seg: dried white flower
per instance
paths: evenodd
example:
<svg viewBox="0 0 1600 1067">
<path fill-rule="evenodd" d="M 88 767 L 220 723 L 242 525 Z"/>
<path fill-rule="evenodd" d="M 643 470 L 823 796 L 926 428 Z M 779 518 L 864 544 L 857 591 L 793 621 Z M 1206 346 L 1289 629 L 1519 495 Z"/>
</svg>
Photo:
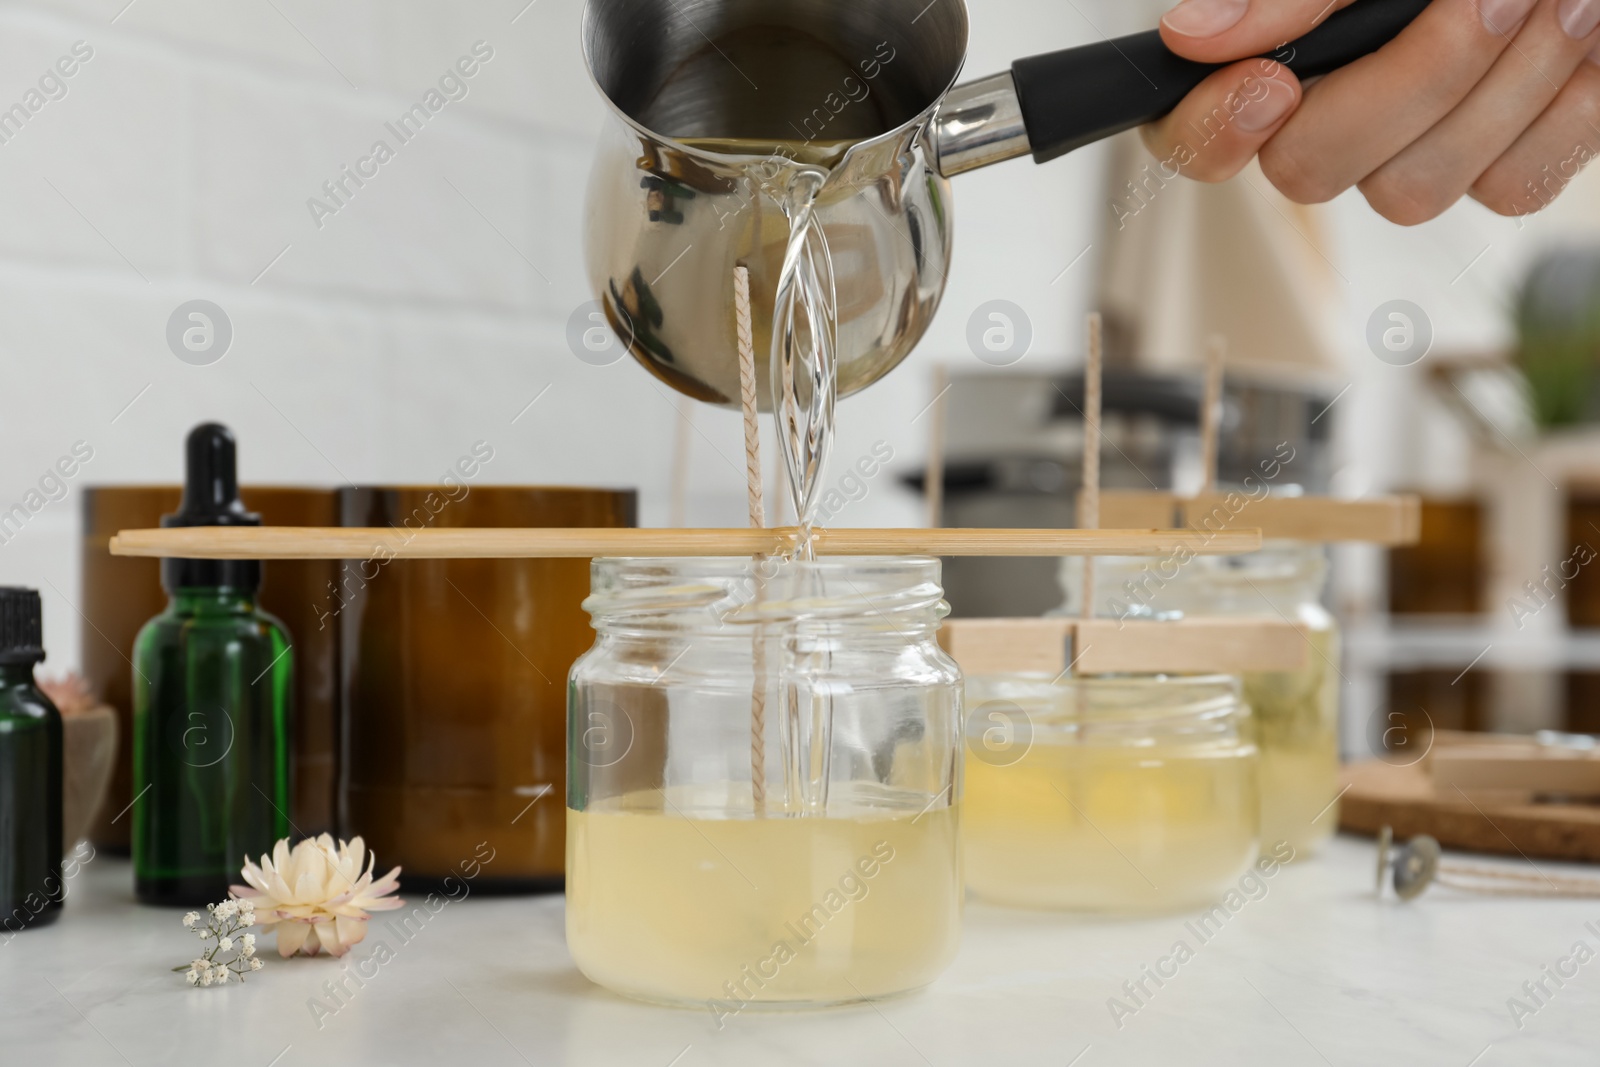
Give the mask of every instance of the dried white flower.
<svg viewBox="0 0 1600 1067">
<path fill-rule="evenodd" d="M 193 928 L 199 920 L 199 914 L 192 911 L 185 914 L 182 921 L 185 928 Z"/>
<path fill-rule="evenodd" d="M 262 961 L 258 958 L 252 957 L 249 962 L 250 970 L 259 970 L 263 965 Z"/>
<path fill-rule="evenodd" d="M 186 979 L 190 985 L 196 985 L 200 977 L 198 970 L 191 969 L 186 972 Z"/>
<path fill-rule="evenodd" d="M 299 952 L 314 956 L 322 949 L 341 957 L 365 937 L 369 912 L 402 907 L 403 901 L 391 895 L 398 890 L 398 866 L 379 879 L 373 880 L 374 861 L 359 836 L 345 844 L 325 834 L 298 842 L 291 850 L 287 839 L 278 841 L 271 857 L 261 856 L 259 865 L 246 860 L 241 874 L 248 885 L 232 886 L 241 907 L 250 902 L 261 907 L 263 931 L 276 931 L 278 952 L 285 958 Z"/>
<path fill-rule="evenodd" d="M 230 950 L 233 946 L 233 940 L 229 937 L 221 937 L 218 943 L 219 950 L 226 951 Z"/>
</svg>

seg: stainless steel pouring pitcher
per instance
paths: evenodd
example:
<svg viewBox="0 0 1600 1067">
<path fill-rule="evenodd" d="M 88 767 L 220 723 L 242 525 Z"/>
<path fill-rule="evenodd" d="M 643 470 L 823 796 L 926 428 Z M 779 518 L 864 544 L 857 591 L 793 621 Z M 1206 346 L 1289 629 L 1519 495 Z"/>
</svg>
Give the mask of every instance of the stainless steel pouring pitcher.
<svg viewBox="0 0 1600 1067">
<path fill-rule="evenodd" d="M 817 380 L 833 363 L 840 397 L 876 381 L 902 360 L 925 332 L 941 298 L 951 254 L 950 176 L 1030 152 L 1039 162 L 1166 114 L 1215 67 L 1173 56 L 1152 32 L 1017 61 L 1009 71 L 955 88 L 967 46 L 968 16 L 961 0 L 587 0 L 582 41 L 590 73 L 614 113 L 593 165 L 586 211 L 587 269 L 606 318 L 637 360 L 672 387 L 707 402 L 738 406 L 739 384 L 732 269 L 749 267 L 761 407 L 773 407 L 769 365 Z M 1375 49 L 1393 37 L 1425 7 L 1428 0 L 1358 0 L 1270 57 L 1303 78 L 1327 72 Z"/>
</svg>

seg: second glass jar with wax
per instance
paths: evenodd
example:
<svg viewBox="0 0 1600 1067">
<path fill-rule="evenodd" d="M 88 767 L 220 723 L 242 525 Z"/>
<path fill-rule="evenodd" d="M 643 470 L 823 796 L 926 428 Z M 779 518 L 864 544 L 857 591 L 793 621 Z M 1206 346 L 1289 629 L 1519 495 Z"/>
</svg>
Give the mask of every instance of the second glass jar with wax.
<svg viewBox="0 0 1600 1067">
<path fill-rule="evenodd" d="M 594 560 L 588 602 L 598 640 L 570 672 L 566 939 L 584 974 L 615 991 L 649 1000 L 708 1007 L 721 1018 L 751 1005 L 828 1004 L 894 994 L 929 984 L 956 953 L 963 893 L 957 824 L 962 696 L 959 670 L 935 643 L 936 626 L 945 613 L 937 559 L 855 559 Z"/>
<path fill-rule="evenodd" d="M 1103 675 L 1052 677 L 1048 674 L 1020 673 L 969 678 L 964 838 L 967 880 L 975 895 L 990 902 L 1042 909 L 1157 912 L 1207 902 L 1227 891 L 1257 856 L 1257 757 L 1236 678 L 1224 675 Z"/>
<path fill-rule="evenodd" d="M 1327 578 L 1326 552 L 1322 545 L 1276 540 L 1252 555 L 1195 557 L 1165 573 L 1167 563 L 1127 558 L 1102 558 L 1096 561 L 1096 614 L 1124 617 L 1258 616 L 1295 623 L 1308 642 L 1304 666 L 1292 671 L 1246 671 L 1242 676 L 1244 701 L 1250 706 L 1261 763 L 1261 841 L 1264 854 L 1281 845 L 1298 857 L 1310 856 L 1338 827 L 1338 736 L 1340 635 L 1337 622 L 1320 601 Z M 1060 573 L 1069 612 L 1076 613 L 1077 587 L 1082 575 L 1082 561 L 1066 560 Z"/>
</svg>

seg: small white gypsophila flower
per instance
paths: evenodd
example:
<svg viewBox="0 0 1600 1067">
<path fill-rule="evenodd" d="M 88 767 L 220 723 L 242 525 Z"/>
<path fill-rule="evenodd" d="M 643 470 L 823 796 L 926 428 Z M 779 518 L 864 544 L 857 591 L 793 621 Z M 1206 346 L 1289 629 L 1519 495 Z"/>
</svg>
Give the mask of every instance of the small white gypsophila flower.
<svg viewBox="0 0 1600 1067">
<path fill-rule="evenodd" d="M 245 907 L 235 899 L 208 906 L 203 924 L 199 913 L 186 913 L 183 924 L 203 940 L 214 940 L 214 945 L 188 964 L 172 968 L 176 972 L 184 972 L 187 984 L 205 986 L 243 981 L 245 972 L 261 969 L 262 964 L 255 956 L 256 935 L 242 931 L 254 923 L 253 907 Z"/>
</svg>

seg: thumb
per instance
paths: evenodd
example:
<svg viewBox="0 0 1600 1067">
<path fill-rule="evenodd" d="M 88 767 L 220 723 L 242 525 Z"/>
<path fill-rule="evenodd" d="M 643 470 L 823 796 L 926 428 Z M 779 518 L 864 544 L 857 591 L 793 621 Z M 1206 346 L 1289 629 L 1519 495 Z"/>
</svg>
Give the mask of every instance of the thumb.
<svg viewBox="0 0 1600 1067">
<path fill-rule="evenodd" d="M 1349 5 L 1352 0 L 1183 0 L 1162 18 L 1160 32 L 1164 43 L 1177 54 L 1199 62 L 1220 63 L 1266 54 L 1308 33 L 1334 12 Z"/>
</svg>

